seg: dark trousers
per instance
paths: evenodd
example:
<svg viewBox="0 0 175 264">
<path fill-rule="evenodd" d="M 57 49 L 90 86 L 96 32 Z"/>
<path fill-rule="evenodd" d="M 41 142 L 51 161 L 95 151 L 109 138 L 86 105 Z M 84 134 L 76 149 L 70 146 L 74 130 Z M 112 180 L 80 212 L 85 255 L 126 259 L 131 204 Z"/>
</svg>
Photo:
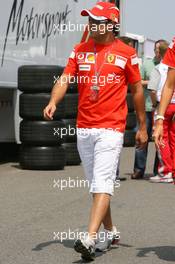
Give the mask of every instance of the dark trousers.
<svg viewBox="0 0 175 264">
<path fill-rule="evenodd" d="M 140 149 L 136 148 L 135 151 L 135 158 L 134 167 L 134 171 L 138 171 L 142 173 L 144 176 L 145 168 L 146 170 L 146 165 L 148 150 L 148 143 L 144 149 Z M 147 131 L 149 139 L 151 138 L 152 134 L 153 119 L 152 112 L 146 112 L 146 121 Z M 156 153 L 154 165 L 154 169 L 153 170 L 154 175 L 156 175 L 158 170 L 158 158 L 157 153 Z"/>
</svg>

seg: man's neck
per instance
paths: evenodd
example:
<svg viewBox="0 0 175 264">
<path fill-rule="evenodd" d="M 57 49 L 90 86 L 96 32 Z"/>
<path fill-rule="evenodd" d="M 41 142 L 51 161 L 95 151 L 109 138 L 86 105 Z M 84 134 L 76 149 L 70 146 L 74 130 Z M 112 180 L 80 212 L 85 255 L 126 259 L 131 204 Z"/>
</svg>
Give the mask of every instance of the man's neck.
<svg viewBox="0 0 175 264">
<path fill-rule="evenodd" d="M 102 38 L 94 39 L 94 41 L 96 44 L 107 45 L 113 42 L 114 40 L 115 42 L 115 37 L 112 33 L 112 36 L 111 34 L 109 35 L 102 37 L 104 36 L 100 37 Z"/>
</svg>

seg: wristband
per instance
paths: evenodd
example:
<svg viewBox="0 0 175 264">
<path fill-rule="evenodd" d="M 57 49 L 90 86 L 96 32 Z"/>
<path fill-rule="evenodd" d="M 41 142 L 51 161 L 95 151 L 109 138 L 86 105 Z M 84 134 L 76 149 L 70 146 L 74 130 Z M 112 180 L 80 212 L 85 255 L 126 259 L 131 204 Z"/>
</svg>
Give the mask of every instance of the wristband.
<svg viewBox="0 0 175 264">
<path fill-rule="evenodd" d="M 157 115 L 155 119 L 156 121 L 160 119 L 163 120 L 165 119 L 164 116 L 160 115 Z"/>
</svg>

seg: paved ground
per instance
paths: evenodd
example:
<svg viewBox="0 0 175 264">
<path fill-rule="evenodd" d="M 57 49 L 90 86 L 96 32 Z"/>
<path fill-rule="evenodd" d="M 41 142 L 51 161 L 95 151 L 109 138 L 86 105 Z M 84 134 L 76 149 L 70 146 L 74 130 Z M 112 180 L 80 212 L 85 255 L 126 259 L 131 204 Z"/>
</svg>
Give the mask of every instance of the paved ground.
<svg viewBox="0 0 175 264">
<path fill-rule="evenodd" d="M 89 196 L 87 188 L 67 188 L 61 191 L 57 185 L 59 179 L 74 179 L 77 183 L 79 179 L 83 179 L 83 172 L 81 166 L 72 167 L 68 167 L 63 171 L 48 172 L 26 171 L 20 170 L 16 163 L 6 163 L 0 165 L 0 264 L 59 264 L 82 263 L 77 253 L 73 251 L 73 241 L 69 240 L 60 241 L 54 239 L 54 231 L 57 237 L 59 232 L 67 232 L 70 230 L 76 232 L 85 230 L 87 226 L 89 209 L 91 200 Z M 115 196 L 112 200 L 113 218 L 121 234 L 121 240 L 119 246 L 115 247 L 105 254 L 98 255 L 94 263 L 141 264 L 152 264 L 175 263 L 175 237 L 174 233 L 175 227 L 174 221 L 175 217 L 174 194 L 174 185 L 169 185 L 151 184 L 147 180 L 135 181 L 130 181 L 128 173 L 132 172 L 133 160 L 133 148 L 129 149 L 125 148 L 122 155 L 121 164 L 121 176 L 127 176 L 128 180 L 122 183 L 121 187 L 116 190 Z M 148 164 L 147 173 L 151 173 L 153 165 L 154 151 L 151 146 Z M 54 188 L 54 178 L 57 183 Z"/>
</svg>

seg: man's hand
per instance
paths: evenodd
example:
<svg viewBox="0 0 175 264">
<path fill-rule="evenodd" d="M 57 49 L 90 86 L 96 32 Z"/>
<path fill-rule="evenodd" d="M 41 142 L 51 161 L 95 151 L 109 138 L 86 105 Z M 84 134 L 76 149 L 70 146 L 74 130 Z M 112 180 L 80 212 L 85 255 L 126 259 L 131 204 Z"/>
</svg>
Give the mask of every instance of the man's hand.
<svg viewBox="0 0 175 264">
<path fill-rule="evenodd" d="M 45 108 L 43 111 L 44 118 L 47 120 L 53 120 L 53 116 L 56 110 L 56 105 L 53 103 L 49 103 Z"/>
<path fill-rule="evenodd" d="M 148 137 L 147 130 L 145 129 L 139 129 L 136 134 L 136 146 L 137 148 L 142 149 L 146 147 L 148 141 Z"/>
<path fill-rule="evenodd" d="M 159 148 L 162 144 L 162 146 L 164 145 L 163 142 L 163 122 L 162 120 L 158 120 L 156 123 L 156 126 L 153 134 L 153 138 L 155 142 L 157 148 Z"/>
</svg>

